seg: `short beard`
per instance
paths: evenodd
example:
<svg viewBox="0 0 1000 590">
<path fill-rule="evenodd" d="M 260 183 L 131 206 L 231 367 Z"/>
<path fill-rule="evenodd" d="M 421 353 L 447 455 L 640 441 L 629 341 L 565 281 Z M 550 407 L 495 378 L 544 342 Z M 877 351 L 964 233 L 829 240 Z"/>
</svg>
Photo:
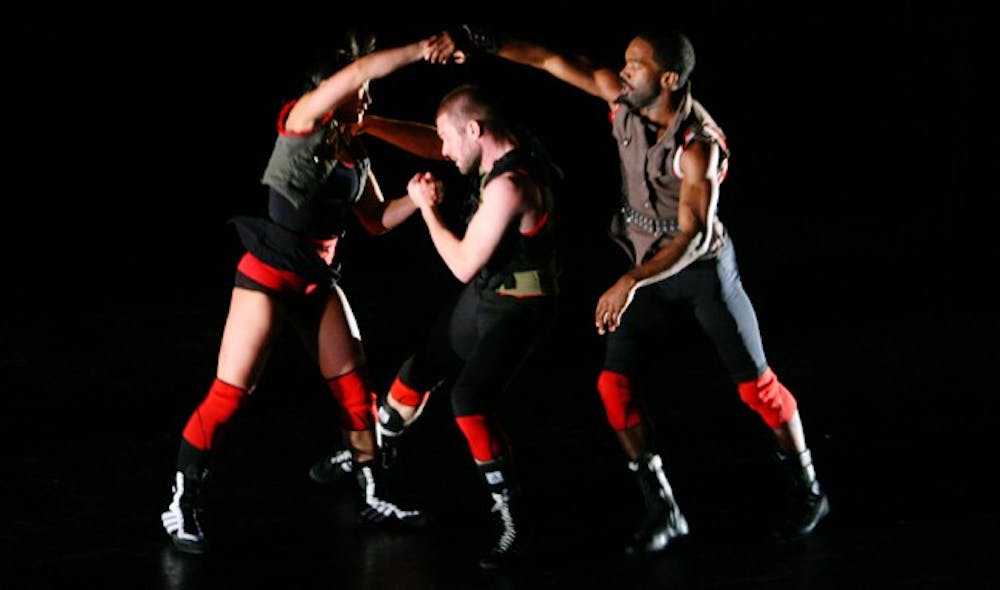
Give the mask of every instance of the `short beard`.
<svg viewBox="0 0 1000 590">
<path fill-rule="evenodd" d="M 623 105 L 627 108 L 629 112 L 636 113 L 640 112 L 645 106 L 637 103 L 632 97 L 621 94 L 614 100 L 615 104 L 619 104 Z"/>
</svg>

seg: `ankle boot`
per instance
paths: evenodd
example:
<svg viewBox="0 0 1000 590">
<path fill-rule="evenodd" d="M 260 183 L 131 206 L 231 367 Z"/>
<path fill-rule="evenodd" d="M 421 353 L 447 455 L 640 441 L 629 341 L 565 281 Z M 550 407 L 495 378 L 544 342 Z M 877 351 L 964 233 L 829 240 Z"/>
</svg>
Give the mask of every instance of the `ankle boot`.
<svg viewBox="0 0 1000 590">
<path fill-rule="evenodd" d="M 404 419 L 400 413 L 390 405 L 387 395 L 374 404 L 376 444 L 379 448 L 383 467 L 388 468 L 394 463 L 398 453 L 400 439 L 406 431 L 422 414 L 434 389 L 434 387 L 423 394 L 420 404 L 416 407 L 412 416 L 408 419 Z"/>
<path fill-rule="evenodd" d="M 324 485 L 332 485 L 337 484 L 346 479 L 353 473 L 353 463 L 350 449 L 344 449 L 328 455 L 317 461 L 310 467 L 309 474 L 310 479 L 315 482 Z"/>
<path fill-rule="evenodd" d="M 685 536 L 689 531 L 686 519 L 680 511 L 673 497 L 671 488 L 662 469 L 662 458 L 657 454 L 645 452 L 636 461 L 628 463 L 629 469 L 636 474 L 638 485 L 644 501 L 644 515 L 639 527 L 625 548 L 626 555 L 639 555 L 663 551 L 671 540 Z"/>
<path fill-rule="evenodd" d="M 360 520 L 364 522 L 390 526 L 401 526 L 405 528 L 421 527 L 429 523 L 426 516 L 421 510 L 404 509 L 392 502 L 386 500 L 384 496 L 384 479 L 383 468 L 374 460 L 363 462 L 355 462 L 353 468 L 359 486 L 361 503 Z"/>
<path fill-rule="evenodd" d="M 189 470 L 187 475 L 184 471 L 177 471 L 172 489 L 172 500 L 166 511 L 161 513 L 161 521 L 164 529 L 171 538 L 174 546 L 177 550 L 185 553 L 198 554 L 205 553 L 208 547 L 201 524 L 202 510 L 201 496 L 207 474 L 206 470 Z"/>
<path fill-rule="evenodd" d="M 511 566 L 520 559 L 522 551 L 521 537 L 524 533 L 518 530 L 518 521 L 521 511 L 520 492 L 514 487 L 510 468 L 501 457 L 477 466 L 489 490 L 493 503 L 491 512 L 498 516 L 500 534 L 494 545 L 478 563 L 481 568 L 491 570 Z"/>
<path fill-rule="evenodd" d="M 821 488 L 812 465 L 811 452 L 807 449 L 800 454 L 781 452 L 776 453 L 776 459 L 785 484 L 785 501 L 784 512 L 778 524 L 776 532 L 777 536 L 784 538 L 792 538 L 809 535 L 821 521 L 826 517 L 830 510 L 828 498 Z"/>
</svg>

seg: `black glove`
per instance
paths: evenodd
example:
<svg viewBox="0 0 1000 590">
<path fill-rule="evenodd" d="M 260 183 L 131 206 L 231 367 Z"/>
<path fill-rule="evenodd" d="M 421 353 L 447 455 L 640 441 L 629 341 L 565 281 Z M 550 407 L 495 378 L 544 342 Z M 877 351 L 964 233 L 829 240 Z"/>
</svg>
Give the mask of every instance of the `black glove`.
<svg viewBox="0 0 1000 590">
<path fill-rule="evenodd" d="M 500 48 L 500 40 L 493 31 L 484 26 L 475 24 L 463 24 L 449 31 L 456 45 L 457 49 L 468 54 L 476 52 L 491 54 L 496 54 Z"/>
</svg>

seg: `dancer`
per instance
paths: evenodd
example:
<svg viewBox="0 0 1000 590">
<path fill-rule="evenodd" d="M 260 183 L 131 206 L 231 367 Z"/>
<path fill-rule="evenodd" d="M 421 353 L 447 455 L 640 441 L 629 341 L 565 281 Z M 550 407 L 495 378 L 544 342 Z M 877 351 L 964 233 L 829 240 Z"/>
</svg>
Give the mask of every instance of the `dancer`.
<svg viewBox="0 0 1000 590">
<path fill-rule="evenodd" d="M 268 218 L 241 216 L 232 219 L 246 251 L 238 263 L 214 381 L 182 430 L 172 500 L 160 518 L 176 549 L 186 553 L 203 553 L 209 548 L 200 518 L 211 456 L 222 441 L 224 428 L 255 387 L 280 322 L 288 319 L 316 363 L 340 409 L 339 423 L 361 493 L 361 518 L 365 521 L 418 526 L 426 520 L 421 512 L 402 508 L 386 500 L 376 459 L 378 454 L 373 425 L 372 402 L 374 397 L 365 374 L 365 359 L 360 332 L 339 281 L 336 248 L 352 213 L 371 234 L 386 232 L 406 220 L 417 208 L 409 198 L 384 200 L 362 141 L 351 133 L 351 126 L 363 120 L 370 101 L 369 82 L 420 60 L 443 64 L 451 59 L 455 44 L 446 32 L 403 46 L 374 51 L 374 36 L 363 40 L 354 35 L 332 70 L 315 74 L 313 87 L 284 106 L 278 118 L 278 136 L 261 181 L 268 187 Z M 432 153 L 439 151 L 440 141 L 431 134 Z"/>
<path fill-rule="evenodd" d="M 707 109 L 692 96 L 691 78 L 696 56 L 689 38 L 678 32 L 640 32 L 629 42 L 624 55 L 625 65 L 618 73 L 582 57 L 560 54 L 538 43 L 517 39 L 499 39 L 485 28 L 465 26 L 464 30 L 477 50 L 540 69 L 606 102 L 610 106 L 611 133 L 617 144 L 623 183 L 623 201 L 609 232 L 633 263 L 598 299 L 594 316 L 596 331 L 605 337 L 605 358 L 596 384 L 610 425 L 615 432 L 645 500 L 645 517 L 625 549 L 629 555 L 663 551 L 670 540 L 688 534 L 688 525 L 677 504 L 652 437 L 649 416 L 640 408 L 638 378 L 641 359 L 655 359 L 655 351 L 644 345 L 651 312 L 665 306 L 689 309 L 714 345 L 740 397 L 768 425 L 776 441 L 776 455 L 786 475 L 789 494 L 778 532 L 786 538 L 809 534 L 829 512 L 829 502 L 818 481 L 795 397 L 781 382 L 766 360 L 757 318 L 737 268 L 734 243 L 718 215 L 719 189 L 730 163 L 726 137 Z"/>
</svg>

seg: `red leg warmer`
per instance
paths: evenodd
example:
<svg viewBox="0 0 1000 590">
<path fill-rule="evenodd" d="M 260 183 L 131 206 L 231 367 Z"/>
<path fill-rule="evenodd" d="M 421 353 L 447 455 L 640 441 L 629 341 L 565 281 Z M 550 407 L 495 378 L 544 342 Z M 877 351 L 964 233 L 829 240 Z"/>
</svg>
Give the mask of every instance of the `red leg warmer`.
<svg viewBox="0 0 1000 590">
<path fill-rule="evenodd" d="M 500 434 L 491 424 L 485 415 L 471 415 L 469 416 L 459 416 L 455 418 L 458 425 L 465 437 L 475 460 L 479 462 L 485 462 L 494 460 L 503 454 L 503 446 Z"/>
<path fill-rule="evenodd" d="M 390 388 L 389 395 L 395 400 L 404 405 L 415 408 L 420 405 L 423 398 L 423 394 L 405 384 L 397 377 L 392 384 Z"/>
<path fill-rule="evenodd" d="M 608 421 L 614 431 L 618 432 L 635 427 L 641 422 L 641 413 L 633 397 L 632 385 L 626 376 L 615 372 L 605 370 L 600 373 L 597 382 L 597 388 L 602 400 L 606 413 Z"/>
<path fill-rule="evenodd" d="M 340 419 L 341 427 L 346 430 L 355 431 L 367 430 L 373 427 L 372 395 L 367 383 L 357 369 L 342 375 L 328 380 L 327 385 L 341 408 Z"/>
<path fill-rule="evenodd" d="M 789 420 L 795 413 L 797 409 L 797 404 L 796 400 L 789 390 L 782 385 L 769 366 L 756 380 L 742 382 L 737 385 L 740 397 L 750 408 L 757 412 L 772 429 L 777 428 Z"/>
<path fill-rule="evenodd" d="M 182 433 L 183 438 L 196 449 L 206 451 L 211 449 L 216 430 L 220 426 L 226 423 L 235 412 L 247 391 L 224 382 L 216 378 L 213 382 L 207 395 L 190 417 Z"/>
</svg>

